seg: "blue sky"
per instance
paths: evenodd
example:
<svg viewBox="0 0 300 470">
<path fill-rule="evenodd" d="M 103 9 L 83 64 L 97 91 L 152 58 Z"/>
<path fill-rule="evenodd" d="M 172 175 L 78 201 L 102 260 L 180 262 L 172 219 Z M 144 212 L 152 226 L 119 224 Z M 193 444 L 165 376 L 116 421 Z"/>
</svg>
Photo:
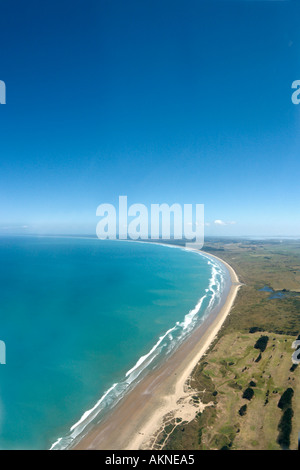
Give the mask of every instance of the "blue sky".
<svg viewBox="0 0 300 470">
<path fill-rule="evenodd" d="M 7 104 L 0 107 L 0 233 L 96 233 L 96 207 L 102 203 L 117 204 L 119 195 L 127 195 L 129 204 L 174 203 L 205 204 L 206 235 L 300 235 L 299 205 L 300 141 L 300 107 L 291 104 L 292 82 L 300 78 L 300 54 L 299 1 L 201 0 L 93 0 L 27 1 L 3 0 L 1 4 L 0 27 L 0 79 L 5 81 L 7 89 Z"/>
</svg>

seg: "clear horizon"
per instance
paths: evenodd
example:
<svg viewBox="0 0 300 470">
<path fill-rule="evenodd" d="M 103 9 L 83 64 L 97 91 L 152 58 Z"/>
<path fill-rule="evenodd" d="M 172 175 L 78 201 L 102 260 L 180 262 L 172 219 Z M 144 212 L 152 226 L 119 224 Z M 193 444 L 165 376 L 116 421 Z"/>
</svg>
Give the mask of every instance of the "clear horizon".
<svg viewBox="0 0 300 470">
<path fill-rule="evenodd" d="M 205 236 L 254 237 L 300 237 L 299 192 L 300 106 L 292 103 L 293 82 L 300 79 L 300 34 L 298 22 L 300 7 L 299 1 L 193 0 L 136 1 L 77 0 L 71 3 L 67 0 L 46 2 L 12 0 L 1 7 L 0 28 L 0 80 L 6 84 L 6 104 L 0 106 L 0 235 L 53 234 L 96 234 L 96 208 L 103 203 L 117 204 L 118 196 L 126 193 L 130 204 L 205 204 Z"/>
</svg>

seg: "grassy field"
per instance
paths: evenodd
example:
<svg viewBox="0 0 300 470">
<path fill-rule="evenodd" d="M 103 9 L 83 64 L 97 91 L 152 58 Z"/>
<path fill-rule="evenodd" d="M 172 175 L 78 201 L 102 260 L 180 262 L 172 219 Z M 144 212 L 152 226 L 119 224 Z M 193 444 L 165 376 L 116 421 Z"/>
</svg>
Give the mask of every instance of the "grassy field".
<svg viewBox="0 0 300 470">
<path fill-rule="evenodd" d="M 245 284 L 239 293 L 233 309 L 225 325 L 226 331 L 233 330 L 242 330 L 247 331 L 252 327 L 256 326 L 270 332 L 284 333 L 292 335 L 298 335 L 300 330 L 300 242 L 293 241 L 287 242 L 248 242 L 226 243 L 209 241 L 203 250 L 209 252 L 228 262 L 236 270 L 241 282 Z M 269 299 L 270 292 L 259 291 L 266 286 L 271 288 L 276 292 L 283 292 L 284 298 Z"/>
<path fill-rule="evenodd" d="M 288 389 L 292 389 L 294 395 L 288 410 L 291 417 L 291 432 L 287 431 L 290 449 L 297 449 L 300 426 L 300 404 L 298 399 L 300 388 L 300 366 L 292 368 L 292 343 L 298 337 L 300 330 L 300 243 L 292 241 L 288 242 L 257 242 L 241 240 L 210 240 L 203 249 L 218 256 L 228 262 L 235 270 L 244 286 L 240 290 L 232 310 L 220 332 L 207 354 L 200 362 L 193 373 L 190 385 L 194 393 L 193 397 L 196 418 L 189 423 L 168 422 L 167 428 L 162 432 L 159 441 L 164 449 L 283 449 L 282 442 L 278 442 L 279 432 L 278 427 L 285 411 L 277 407 L 281 396 Z M 262 336 L 266 336 L 269 340 L 264 351 L 255 348 L 256 342 Z M 208 405 L 202 413 L 196 411 L 200 401 Z M 266 286 L 272 288 L 273 292 L 259 291 Z M 270 296 L 279 293 L 282 297 L 270 299 Z M 247 387 L 252 390 L 246 392 L 247 398 L 242 398 Z"/>
</svg>

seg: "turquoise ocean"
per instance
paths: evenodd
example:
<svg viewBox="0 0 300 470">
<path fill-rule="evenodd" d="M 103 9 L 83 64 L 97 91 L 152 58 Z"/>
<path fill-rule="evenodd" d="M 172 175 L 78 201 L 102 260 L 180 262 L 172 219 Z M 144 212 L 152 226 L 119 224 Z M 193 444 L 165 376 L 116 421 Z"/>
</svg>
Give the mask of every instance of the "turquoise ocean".
<svg viewBox="0 0 300 470">
<path fill-rule="evenodd" d="M 207 256 L 177 248 L 148 243 L 113 241 L 79 238 L 23 237 L 0 237 L 0 339 L 6 343 L 6 365 L 0 365 L 0 449 L 64 449 L 93 423 L 98 422 L 122 396 L 173 351 L 210 312 L 221 302 L 228 283 L 228 273 L 224 265 Z"/>
</svg>

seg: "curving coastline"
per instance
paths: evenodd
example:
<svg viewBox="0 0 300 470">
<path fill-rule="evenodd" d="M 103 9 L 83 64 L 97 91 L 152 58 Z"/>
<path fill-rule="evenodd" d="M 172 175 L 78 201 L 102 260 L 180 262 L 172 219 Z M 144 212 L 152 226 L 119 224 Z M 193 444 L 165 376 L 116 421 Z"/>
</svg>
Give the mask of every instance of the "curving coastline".
<svg viewBox="0 0 300 470">
<path fill-rule="evenodd" d="M 94 425 L 80 440 L 68 448 L 72 450 L 90 450 L 94 449 L 115 450 L 134 450 L 144 448 L 151 448 L 151 443 L 154 435 L 162 426 L 164 416 L 170 413 L 174 413 L 178 408 L 178 402 L 186 401 L 185 407 L 181 405 L 181 412 L 185 413 L 184 418 L 188 420 L 193 419 L 194 410 L 188 404 L 188 396 L 185 385 L 195 367 L 217 334 L 230 311 L 240 285 L 238 277 L 230 265 L 216 256 L 198 251 L 192 248 L 179 247 L 188 251 L 194 251 L 208 258 L 217 260 L 221 265 L 225 266 L 230 275 L 231 285 L 227 296 L 220 305 L 213 310 L 200 326 L 196 327 L 186 340 L 156 369 L 148 373 L 113 409 L 98 425 Z"/>
</svg>

